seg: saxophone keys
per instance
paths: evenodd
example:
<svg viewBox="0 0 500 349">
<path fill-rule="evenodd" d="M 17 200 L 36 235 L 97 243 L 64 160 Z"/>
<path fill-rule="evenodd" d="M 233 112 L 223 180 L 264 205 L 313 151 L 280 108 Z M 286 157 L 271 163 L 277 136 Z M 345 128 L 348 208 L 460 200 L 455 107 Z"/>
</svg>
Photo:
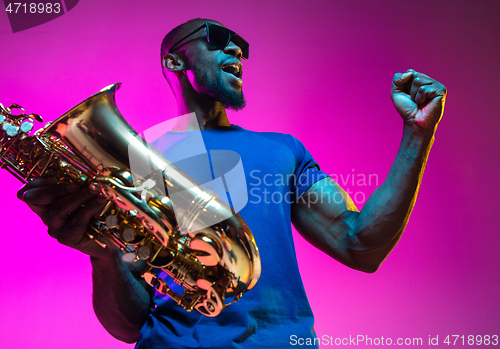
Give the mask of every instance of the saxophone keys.
<svg viewBox="0 0 500 349">
<path fill-rule="evenodd" d="M 116 216 L 116 215 L 111 214 L 105 218 L 105 223 L 108 228 L 114 228 L 118 226 L 118 219 Z"/>
<path fill-rule="evenodd" d="M 134 229 L 130 227 L 126 227 L 123 231 L 121 235 L 124 241 L 127 242 L 131 242 L 135 239 L 136 233 Z"/>
<path fill-rule="evenodd" d="M 196 282 L 197 287 L 204 290 L 208 290 L 212 287 L 213 283 L 207 280 L 203 279 L 198 279 Z"/>
<path fill-rule="evenodd" d="M 7 129 L 4 128 L 4 129 L 9 137 L 12 137 L 18 134 L 19 132 L 19 127 L 14 125 L 11 125 L 7 127 Z"/>
<path fill-rule="evenodd" d="M 149 246 L 145 245 L 144 245 L 140 247 L 139 246 L 138 252 L 139 258 L 143 260 L 145 260 L 149 258 L 151 254 L 151 250 Z"/>
<path fill-rule="evenodd" d="M 97 239 L 94 239 L 97 244 L 103 248 L 106 248 L 107 246 L 106 244 Z"/>
<path fill-rule="evenodd" d="M 96 238 L 92 234 L 86 233 L 87 236 L 92 240 L 94 240 L 97 244 L 103 248 L 105 248 L 108 246 L 103 242 L 101 241 Z"/>
<path fill-rule="evenodd" d="M 137 253 L 131 252 L 127 252 L 129 253 L 124 253 L 121 258 L 123 262 L 128 263 L 130 263 L 135 262 L 139 260 L 139 257 L 135 254 Z"/>
<path fill-rule="evenodd" d="M 103 219 L 106 212 L 109 210 L 113 203 L 112 201 L 108 201 L 104 208 L 103 208 L 101 212 L 95 215 L 94 214 L 94 218 L 99 222 L 102 223 L 106 222 Z"/>
<path fill-rule="evenodd" d="M 100 192 L 101 190 L 101 188 L 99 184 L 95 182 L 92 182 L 89 187 L 90 187 L 90 189 L 96 192 Z"/>
<path fill-rule="evenodd" d="M 25 121 L 20 125 L 20 129 L 23 133 L 27 133 L 30 132 L 33 128 L 33 123 L 30 121 Z"/>
<path fill-rule="evenodd" d="M 164 280 L 158 278 L 157 274 L 151 271 L 148 271 L 144 273 L 143 272 L 142 276 L 149 285 L 155 288 L 155 290 L 162 294 L 168 294 L 166 293 L 172 294 L 172 298 L 179 304 L 181 303 L 181 298 L 174 293 L 170 291 L 170 289 Z"/>
<path fill-rule="evenodd" d="M 216 242 L 211 238 L 205 235 L 200 238 L 194 238 L 190 243 L 189 248 L 194 251 L 192 254 L 203 264 L 206 266 L 214 266 L 218 264 L 221 259 L 221 257 L 218 251 L 218 246 Z"/>
</svg>

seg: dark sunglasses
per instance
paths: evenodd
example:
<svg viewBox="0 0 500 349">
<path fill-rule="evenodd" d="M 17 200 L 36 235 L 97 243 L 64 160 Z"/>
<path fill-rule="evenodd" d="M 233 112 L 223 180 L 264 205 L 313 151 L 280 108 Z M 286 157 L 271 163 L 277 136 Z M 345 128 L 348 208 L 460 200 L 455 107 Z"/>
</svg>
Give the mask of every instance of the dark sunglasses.
<svg viewBox="0 0 500 349">
<path fill-rule="evenodd" d="M 169 53 L 174 52 L 182 41 L 204 28 L 206 28 L 207 36 L 207 41 L 214 46 L 223 49 L 231 42 L 239 46 L 242 52 L 242 58 L 248 59 L 249 55 L 249 43 L 236 33 L 226 28 L 210 23 L 206 23 L 201 26 L 186 36 L 173 45 L 169 51 Z"/>
</svg>

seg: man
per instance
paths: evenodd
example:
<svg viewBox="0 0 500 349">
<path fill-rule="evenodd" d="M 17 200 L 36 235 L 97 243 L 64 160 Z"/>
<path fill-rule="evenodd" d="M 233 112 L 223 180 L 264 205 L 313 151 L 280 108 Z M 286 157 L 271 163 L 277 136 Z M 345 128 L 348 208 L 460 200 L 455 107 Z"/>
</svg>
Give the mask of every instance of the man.
<svg viewBox="0 0 500 349">
<path fill-rule="evenodd" d="M 446 90 L 443 85 L 427 76 L 412 70 L 394 75 L 391 98 L 404 123 L 403 137 L 397 156 L 385 181 L 371 196 L 360 213 L 340 186 L 321 171 L 308 152 L 299 141 L 289 135 L 251 132 L 230 124 L 225 108 L 241 109 L 246 104 L 242 93 L 241 58 L 248 58 L 248 44 L 234 32 L 229 31 L 219 22 L 206 19 L 196 19 L 187 22 L 168 33 L 162 45 L 163 72 L 177 99 L 179 115 L 195 113 L 194 121 L 177 124 L 173 131 L 179 134 L 200 128 L 208 149 L 227 149 L 240 154 L 248 182 L 252 185 L 251 171 L 293 179 L 273 186 L 270 190 L 284 195 L 291 193 L 289 201 L 248 203 L 240 213 L 254 233 L 261 254 L 262 266 L 261 279 L 253 289 L 214 319 L 195 313 L 187 313 L 154 291 L 139 277 L 144 265 L 122 263 L 119 250 L 112 248 L 102 249 L 84 234 L 88 221 L 105 203 L 89 187 L 79 188 L 75 184 L 57 185 L 55 178 L 37 178 L 20 190 L 19 195 L 42 219 L 47 226 L 49 234 L 60 242 L 91 256 L 94 287 L 94 309 L 99 320 L 114 337 L 129 343 L 138 341 L 137 348 L 282 348 L 292 344 L 292 338 L 310 338 L 314 344 L 313 317 L 300 279 L 293 249 L 290 221 L 310 243 L 345 265 L 369 273 L 374 273 L 399 240 L 410 215 L 437 125 L 443 113 Z M 155 145 L 163 152 L 170 151 L 159 138 Z"/>
</svg>

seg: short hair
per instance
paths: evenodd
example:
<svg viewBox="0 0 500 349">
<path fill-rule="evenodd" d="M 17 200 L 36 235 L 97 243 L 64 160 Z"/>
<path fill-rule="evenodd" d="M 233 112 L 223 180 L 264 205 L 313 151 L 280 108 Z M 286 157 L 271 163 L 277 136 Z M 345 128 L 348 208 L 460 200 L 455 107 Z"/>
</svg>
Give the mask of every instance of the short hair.
<svg viewBox="0 0 500 349">
<path fill-rule="evenodd" d="M 195 18 L 187 21 L 181 24 L 174 28 L 169 32 L 167 33 L 163 39 L 161 46 L 161 58 L 163 61 L 163 58 L 169 51 L 172 48 L 173 42 L 176 39 L 186 26 L 188 26 L 190 23 L 202 19 L 200 18 Z"/>
<path fill-rule="evenodd" d="M 165 36 L 162 41 L 161 48 L 161 55 L 160 59 L 162 70 L 162 72 L 170 87 L 173 88 L 170 81 L 165 73 L 163 63 L 163 58 L 169 51 L 174 43 L 174 40 L 176 40 L 185 27 L 194 21 L 201 19 L 202 18 L 195 18 L 187 21 L 177 26 L 170 31 Z"/>
</svg>

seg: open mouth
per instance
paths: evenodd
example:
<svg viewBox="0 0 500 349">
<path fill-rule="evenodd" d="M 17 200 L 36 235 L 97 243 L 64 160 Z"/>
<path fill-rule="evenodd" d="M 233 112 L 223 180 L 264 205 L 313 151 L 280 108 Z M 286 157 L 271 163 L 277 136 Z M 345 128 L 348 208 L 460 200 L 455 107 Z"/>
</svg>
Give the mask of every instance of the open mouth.
<svg viewBox="0 0 500 349">
<path fill-rule="evenodd" d="M 227 73 L 232 75 L 239 79 L 241 79 L 242 73 L 241 67 L 239 64 L 235 63 L 231 64 L 226 64 L 222 66 L 222 70 Z"/>
</svg>

